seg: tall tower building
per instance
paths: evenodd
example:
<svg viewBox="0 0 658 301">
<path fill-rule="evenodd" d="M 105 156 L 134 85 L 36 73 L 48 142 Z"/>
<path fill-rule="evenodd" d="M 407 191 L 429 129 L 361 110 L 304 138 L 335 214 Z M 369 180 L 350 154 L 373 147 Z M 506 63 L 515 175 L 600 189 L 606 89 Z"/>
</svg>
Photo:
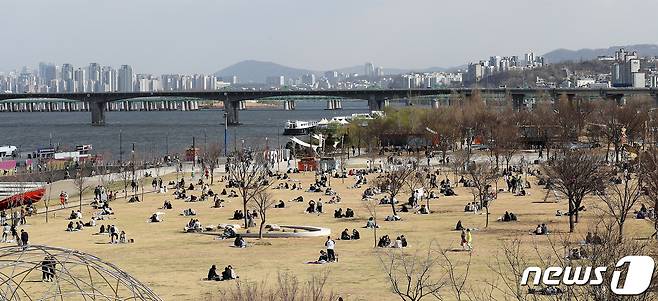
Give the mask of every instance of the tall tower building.
<svg viewBox="0 0 658 301">
<path fill-rule="evenodd" d="M 370 62 L 366 62 L 364 68 L 364 75 L 367 77 L 374 77 L 375 73 L 375 69 L 373 64 Z"/>
<path fill-rule="evenodd" d="M 128 65 L 122 65 L 118 71 L 118 91 L 121 92 L 133 92 L 134 87 L 133 86 L 133 73 L 132 68 Z"/>
<path fill-rule="evenodd" d="M 67 63 L 68 64 L 63 64 L 61 68 L 61 78 L 63 82 L 63 91 L 68 92 L 74 92 L 73 70 L 73 66 L 72 65 Z"/>
</svg>

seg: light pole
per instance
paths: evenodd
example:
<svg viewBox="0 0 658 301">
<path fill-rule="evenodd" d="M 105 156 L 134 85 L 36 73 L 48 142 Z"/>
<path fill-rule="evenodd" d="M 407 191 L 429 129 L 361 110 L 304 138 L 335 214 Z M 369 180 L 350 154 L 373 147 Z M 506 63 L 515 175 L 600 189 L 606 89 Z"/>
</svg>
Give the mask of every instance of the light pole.
<svg viewBox="0 0 658 301">
<path fill-rule="evenodd" d="M 224 114 L 224 155 L 226 158 L 227 154 L 228 134 L 228 115 L 225 109 Z"/>
</svg>

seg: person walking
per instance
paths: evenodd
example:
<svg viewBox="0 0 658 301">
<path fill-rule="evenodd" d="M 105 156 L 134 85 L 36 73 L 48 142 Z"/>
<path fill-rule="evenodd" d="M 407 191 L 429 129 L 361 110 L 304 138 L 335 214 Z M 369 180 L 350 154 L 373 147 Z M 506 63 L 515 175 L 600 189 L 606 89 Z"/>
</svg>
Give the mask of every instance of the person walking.
<svg viewBox="0 0 658 301">
<path fill-rule="evenodd" d="M 467 245 L 466 234 L 466 233 L 464 229 L 461 229 L 461 237 L 460 244 L 463 250 L 464 249 L 465 249 Z"/>
<path fill-rule="evenodd" d="M 472 251 L 473 247 L 472 246 L 472 240 L 473 240 L 471 231 L 472 230 L 468 229 L 466 231 L 466 244 L 468 248 L 469 251 Z"/>
<path fill-rule="evenodd" d="M 28 244 L 29 236 L 28 232 L 24 231 L 24 229 L 21 229 L 20 239 L 21 243 L 21 246 L 26 247 Z"/>
<path fill-rule="evenodd" d="M 329 262 L 337 261 L 336 260 L 335 253 L 334 248 L 335 250 L 335 243 L 334 239 L 333 241 L 329 235 L 327 238 L 327 241 L 325 242 L 325 246 L 327 250 L 327 257 Z"/>
</svg>

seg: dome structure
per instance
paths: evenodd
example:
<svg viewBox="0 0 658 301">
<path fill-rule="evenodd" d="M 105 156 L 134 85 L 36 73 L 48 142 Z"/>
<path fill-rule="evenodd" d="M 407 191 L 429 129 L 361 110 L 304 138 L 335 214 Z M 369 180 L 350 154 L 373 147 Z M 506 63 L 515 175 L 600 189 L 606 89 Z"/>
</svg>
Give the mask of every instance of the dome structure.
<svg viewBox="0 0 658 301">
<path fill-rule="evenodd" d="M 62 248 L 36 245 L 31 245 L 26 247 L 13 246 L 0 248 L 0 300 L 157 300 L 162 300 L 151 289 L 114 265 L 104 261 L 95 256 L 74 250 Z"/>
</svg>

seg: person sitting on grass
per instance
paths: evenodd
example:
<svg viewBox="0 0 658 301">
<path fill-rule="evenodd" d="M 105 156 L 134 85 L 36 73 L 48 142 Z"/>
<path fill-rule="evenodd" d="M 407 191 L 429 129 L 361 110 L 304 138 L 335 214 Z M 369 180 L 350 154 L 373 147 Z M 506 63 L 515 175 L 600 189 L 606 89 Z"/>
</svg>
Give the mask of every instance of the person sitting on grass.
<svg viewBox="0 0 658 301">
<path fill-rule="evenodd" d="M 228 265 L 222 273 L 222 281 L 231 280 L 239 278 L 234 270 L 231 265 Z"/>
<path fill-rule="evenodd" d="M 317 262 L 320 263 L 326 263 L 328 260 L 328 256 L 325 250 L 320 250 L 320 255 Z"/>
<path fill-rule="evenodd" d="M 71 221 L 70 223 L 69 221 L 66 231 L 70 232 L 75 231 L 73 222 Z"/>
<path fill-rule="evenodd" d="M 216 265 L 212 265 L 208 272 L 207 280 L 210 281 L 219 281 L 221 280 L 221 276 L 217 274 Z"/>
<path fill-rule="evenodd" d="M 391 243 L 391 241 L 388 235 L 385 235 L 381 237 L 380 238 L 377 245 L 379 248 L 383 248 L 388 247 Z"/>
<path fill-rule="evenodd" d="M 221 237 L 223 239 L 235 238 L 237 235 L 237 234 L 234 228 L 230 226 L 226 226 L 228 227 L 225 227 L 223 233 Z"/>
<path fill-rule="evenodd" d="M 285 208 L 285 204 L 282 200 L 278 200 L 280 201 L 276 204 L 275 204 L 274 208 Z"/>
<path fill-rule="evenodd" d="M 370 217 L 367 222 L 364 228 L 374 229 L 375 228 L 380 228 L 376 224 L 373 217 Z"/>
<path fill-rule="evenodd" d="M 306 210 L 306 213 L 315 213 L 316 211 L 316 205 L 315 201 L 311 200 L 308 202 L 308 206 Z"/>
<path fill-rule="evenodd" d="M 173 208 L 172 204 L 169 200 L 165 200 L 163 205 L 162 209 L 171 209 Z"/>
<path fill-rule="evenodd" d="M 155 213 L 153 213 L 149 220 L 150 220 L 151 223 L 157 223 L 162 221 L 159 214 Z"/>
<path fill-rule="evenodd" d="M 355 229 L 353 229 L 352 234 L 350 238 L 352 239 L 350 240 L 359 240 L 360 238 L 360 233 Z"/>
<path fill-rule="evenodd" d="M 351 208 L 347 208 L 345 212 L 345 213 L 344 217 L 347 218 L 353 218 L 354 216 L 354 212 Z"/>
<path fill-rule="evenodd" d="M 349 233 L 347 228 L 345 229 L 343 230 L 345 231 L 342 231 L 340 239 L 343 240 L 350 240 L 351 238 L 350 234 Z"/>
<path fill-rule="evenodd" d="M 460 231 L 465 230 L 465 229 L 462 224 L 461 220 L 458 220 L 458 221 L 455 228 L 456 231 Z"/>
<path fill-rule="evenodd" d="M 233 217 L 233 220 L 242 220 L 244 217 L 244 212 L 243 214 L 242 210 L 235 210 Z"/>
<path fill-rule="evenodd" d="M 335 210 L 334 214 L 334 218 L 340 218 L 344 217 L 343 215 L 342 208 L 338 208 L 340 209 Z"/>
<path fill-rule="evenodd" d="M 425 205 L 421 205 L 419 210 L 416 212 L 419 214 L 428 214 L 430 213 L 426 206 Z"/>
<path fill-rule="evenodd" d="M 237 234 L 234 241 L 234 247 L 242 248 L 246 248 L 247 246 L 247 244 L 243 237 L 239 234 Z"/>
</svg>

